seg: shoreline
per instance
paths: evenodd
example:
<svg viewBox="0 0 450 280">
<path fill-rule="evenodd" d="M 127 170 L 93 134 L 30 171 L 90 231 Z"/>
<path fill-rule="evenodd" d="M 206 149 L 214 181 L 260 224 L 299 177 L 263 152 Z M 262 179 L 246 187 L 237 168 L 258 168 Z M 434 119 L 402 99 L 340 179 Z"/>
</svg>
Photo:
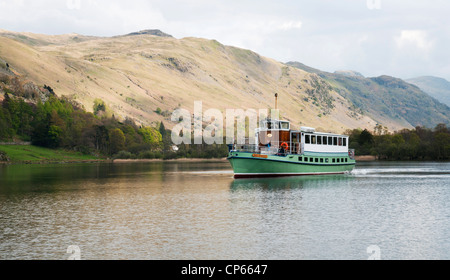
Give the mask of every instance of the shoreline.
<svg viewBox="0 0 450 280">
<path fill-rule="evenodd" d="M 104 159 L 82 160 L 54 161 L 50 160 L 36 161 L 0 161 L 0 166 L 9 165 L 34 165 L 57 164 L 89 164 L 100 163 L 117 164 L 140 163 L 156 163 L 160 162 L 175 163 L 182 163 L 221 162 L 226 162 L 228 158 L 215 158 L 211 159 L 203 158 L 180 158 L 178 159 Z M 355 158 L 357 162 L 383 162 L 387 160 L 379 160 L 377 156 L 364 155 L 366 156 L 356 156 Z M 425 160 L 421 160 L 417 162 L 430 162 Z M 414 160 L 411 161 L 414 162 Z"/>
<path fill-rule="evenodd" d="M 45 161 L 0 161 L 0 166 L 3 165 L 34 165 L 55 164 L 70 164 L 91 163 L 104 163 L 109 161 L 107 160 L 100 159 L 98 160 L 84 160 L 64 161 L 60 161 L 54 160 L 56 161 L 49 160 Z"/>
<path fill-rule="evenodd" d="M 186 163 L 209 162 L 224 162 L 228 159 L 224 158 L 207 159 L 197 158 L 191 158 L 193 159 L 185 158 L 179 159 L 172 159 L 168 160 L 160 159 L 110 159 L 86 160 L 62 161 L 55 161 L 49 160 L 45 161 L 15 161 L 17 162 L 11 161 L 0 161 L 0 165 L 33 165 L 56 164 L 71 164 L 92 163 L 106 163 L 115 164 L 138 163 L 144 163 L 167 162 L 177 162 Z"/>
<path fill-rule="evenodd" d="M 223 162 L 227 160 L 226 158 L 203 159 L 201 158 L 182 158 L 178 159 L 166 159 L 168 160 L 162 159 L 118 159 L 112 160 L 112 163 L 118 163 L 116 164 L 123 163 L 139 163 L 166 162 L 215 162 Z"/>
<path fill-rule="evenodd" d="M 355 156 L 355 160 L 358 162 L 371 162 L 378 161 L 378 160 L 377 156 L 365 155 L 361 155 L 363 156 Z"/>
</svg>

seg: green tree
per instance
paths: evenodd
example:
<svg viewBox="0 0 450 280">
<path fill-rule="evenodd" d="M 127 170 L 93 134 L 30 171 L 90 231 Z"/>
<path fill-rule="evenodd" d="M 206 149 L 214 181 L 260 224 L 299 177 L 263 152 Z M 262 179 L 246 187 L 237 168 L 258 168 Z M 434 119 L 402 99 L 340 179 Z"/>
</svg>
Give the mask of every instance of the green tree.
<svg viewBox="0 0 450 280">
<path fill-rule="evenodd" d="M 162 141 L 162 136 L 160 132 L 154 128 L 150 127 L 144 127 L 140 129 L 139 132 L 142 136 L 145 143 L 150 144 L 153 146 L 159 145 Z"/>
<path fill-rule="evenodd" d="M 159 133 L 161 134 L 162 138 L 162 142 L 163 150 L 166 151 L 171 151 L 171 148 L 173 144 L 172 142 L 171 135 L 171 131 L 167 130 L 165 127 L 163 122 L 161 122 L 159 129 Z"/>
<path fill-rule="evenodd" d="M 367 144 L 373 144 L 374 142 L 374 138 L 372 134 L 366 129 L 362 131 L 359 137 L 359 143 L 361 146 Z"/>
<path fill-rule="evenodd" d="M 93 110 L 95 115 L 99 115 L 103 113 L 103 114 L 106 113 L 106 105 L 103 100 L 99 99 L 95 99 L 94 102 Z"/>
<path fill-rule="evenodd" d="M 34 129 L 31 139 L 33 144 L 39 146 L 48 147 L 49 140 L 48 138 L 49 134 L 48 133 L 50 125 L 50 114 L 46 110 L 45 106 L 42 102 L 38 102 L 35 112 L 32 124 Z"/>
<path fill-rule="evenodd" d="M 434 148 L 435 146 L 436 155 L 438 160 L 448 159 L 450 156 L 450 154 L 448 154 L 450 145 L 450 134 L 441 132 L 435 136 L 435 143 Z"/>
<path fill-rule="evenodd" d="M 102 152 L 106 154 L 108 152 L 109 134 L 107 129 L 104 124 L 94 125 L 94 141 L 95 149 Z"/>
<path fill-rule="evenodd" d="M 122 130 L 121 130 L 117 128 L 116 129 L 112 129 L 109 133 L 109 143 L 110 155 L 113 155 L 125 150 L 125 143 L 126 139 L 124 134 Z"/>
<path fill-rule="evenodd" d="M 50 125 L 48 132 L 48 141 L 46 144 L 47 147 L 54 148 L 58 148 L 61 142 L 63 131 L 61 127 L 54 125 Z"/>
<path fill-rule="evenodd" d="M 14 134 L 14 130 L 11 126 L 11 119 L 9 113 L 9 111 L 4 109 L 0 105 L 0 140 L 5 141 L 9 141 L 13 138 Z"/>
</svg>

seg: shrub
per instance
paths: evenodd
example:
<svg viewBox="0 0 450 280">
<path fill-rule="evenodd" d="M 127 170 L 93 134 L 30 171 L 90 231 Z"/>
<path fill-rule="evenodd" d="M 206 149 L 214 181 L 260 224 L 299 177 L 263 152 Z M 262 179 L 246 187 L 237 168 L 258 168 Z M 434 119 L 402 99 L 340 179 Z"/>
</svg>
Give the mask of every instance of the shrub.
<svg viewBox="0 0 450 280">
<path fill-rule="evenodd" d="M 129 153 L 131 152 L 124 151 L 120 151 L 120 152 L 116 154 L 113 158 L 116 159 L 132 159 L 134 158 L 133 154 Z"/>
</svg>

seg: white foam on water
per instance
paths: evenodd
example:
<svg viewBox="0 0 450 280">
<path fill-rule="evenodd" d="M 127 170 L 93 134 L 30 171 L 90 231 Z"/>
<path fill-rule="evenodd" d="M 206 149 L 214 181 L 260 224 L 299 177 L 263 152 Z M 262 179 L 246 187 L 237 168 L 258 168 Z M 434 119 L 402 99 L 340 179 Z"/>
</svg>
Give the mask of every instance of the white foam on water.
<svg viewBox="0 0 450 280">
<path fill-rule="evenodd" d="M 434 168 L 423 168 L 407 167 L 403 168 L 397 167 L 399 168 L 367 168 L 355 169 L 349 174 L 356 177 L 383 177 L 412 178 L 414 177 L 419 178 L 428 178 L 432 177 L 439 178 L 446 178 L 446 177 L 450 178 L 450 170 L 442 170 Z"/>
</svg>

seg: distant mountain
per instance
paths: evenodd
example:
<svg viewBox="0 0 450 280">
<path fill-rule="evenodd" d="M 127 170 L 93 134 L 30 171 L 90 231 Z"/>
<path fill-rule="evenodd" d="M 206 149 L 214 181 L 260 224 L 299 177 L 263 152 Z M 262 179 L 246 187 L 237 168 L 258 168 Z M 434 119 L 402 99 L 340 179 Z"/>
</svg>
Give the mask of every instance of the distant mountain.
<svg viewBox="0 0 450 280">
<path fill-rule="evenodd" d="M 155 36 L 164 37 L 173 38 L 173 36 L 163 32 L 161 30 L 155 29 L 151 29 L 147 30 L 144 30 L 137 32 L 130 33 L 124 36 L 130 36 L 147 35 L 151 35 Z"/>
<path fill-rule="evenodd" d="M 84 42 L 90 40 L 99 39 L 99 37 L 91 36 L 87 36 L 74 33 L 61 35 L 54 35 L 38 34 L 27 32 L 13 32 L 0 29 L 0 36 L 3 37 L 12 39 L 30 46 L 38 47 L 42 46 L 55 45 L 77 43 Z"/>
<path fill-rule="evenodd" d="M 425 76 L 406 80 L 407 82 L 415 85 L 431 96 L 450 107 L 450 82 L 445 79 L 437 77 L 429 76 Z"/>
<path fill-rule="evenodd" d="M 182 107 L 193 112 L 194 101 L 202 101 L 204 110 L 211 108 L 224 112 L 228 109 L 266 109 L 274 107 L 274 94 L 279 93 L 278 104 L 283 118 L 291 121 L 293 127 L 310 126 L 325 131 L 341 133 L 348 129 L 359 128 L 372 130 L 379 123 L 393 131 L 420 125 L 433 127 L 439 123 L 450 123 L 450 110 L 423 92 L 417 87 L 392 77 L 365 78 L 353 71 L 329 73 L 298 63 L 285 64 L 258 54 L 250 50 L 224 45 L 214 40 L 191 38 L 176 39 L 159 30 L 146 30 L 122 36 L 108 37 L 93 37 L 74 34 L 52 36 L 40 34 L 0 31 L 0 99 L 6 90 L 11 90 L 13 85 L 2 85 L 6 82 L 13 81 L 15 90 L 25 96 L 33 96 L 36 88 L 50 88 L 59 96 L 64 96 L 82 105 L 87 110 L 92 112 L 94 103 L 97 99 L 102 99 L 120 121 L 130 118 L 142 125 L 155 125 L 163 121 L 168 129 L 175 125 L 171 120 L 171 113 Z M 21 77 L 20 79 L 2 78 L 2 75 Z"/>
<path fill-rule="evenodd" d="M 353 71 L 338 71 L 334 73 L 329 73 L 322 71 L 318 75 L 331 84 L 334 90 L 347 99 L 357 108 L 381 124 L 392 128 L 392 121 L 403 124 L 406 127 L 424 126 L 433 128 L 440 123 L 450 124 L 450 108 L 446 105 L 431 97 L 427 94 L 417 87 L 397 78 L 387 76 L 383 76 L 372 78 L 366 78 L 362 75 Z M 295 64 L 290 63 L 288 64 L 294 66 Z"/>
<path fill-rule="evenodd" d="M 359 77 L 364 78 L 364 76 L 360 73 L 355 71 L 349 70 L 340 70 L 333 73 L 335 74 L 351 77 Z"/>
<path fill-rule="evenodd" d="M 317 74 L 324 73 L 323 71 L 306 65 L 302 63 L 294 61 L 290 61 L 292 62 L 288 62 L 285 64 L 305 71 L 311 73 L 315 73 Z"/>
</svg>

